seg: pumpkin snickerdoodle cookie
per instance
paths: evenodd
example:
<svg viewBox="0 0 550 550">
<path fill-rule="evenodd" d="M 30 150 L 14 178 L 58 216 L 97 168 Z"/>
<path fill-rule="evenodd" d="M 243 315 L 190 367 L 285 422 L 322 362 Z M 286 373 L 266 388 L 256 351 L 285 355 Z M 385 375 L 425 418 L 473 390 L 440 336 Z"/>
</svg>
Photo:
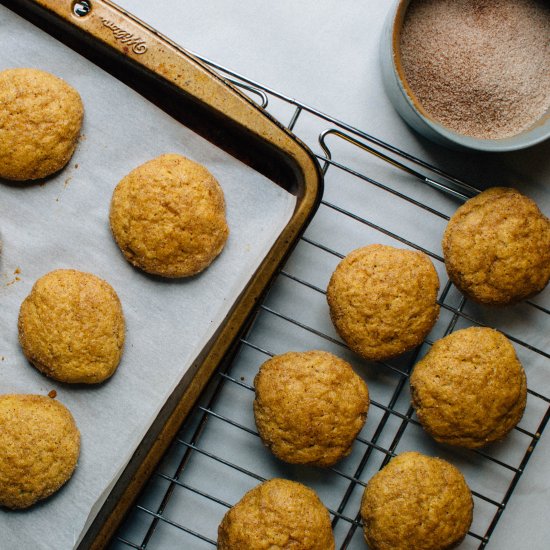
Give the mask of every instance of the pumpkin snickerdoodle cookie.
<svg viewBox="0 0 550 550">
<path fill-rule="evenodd" d="M 445 231 L 442 244 L 446 268 L 450 278 L 458 289 L 475 301 L 483 304 L 501 306 L 521 301 L 541 291 L 550 279 L 550 221 L 532 200 L 511 188 L 496 187 L 484 191 L 461 206 L 451 218 Z"/>
<path fill-rule="evenodd" d="M 371 550 L 449 550 L 457 546 L 468 532 L 473 516 L 473 502 L 471 493 L 460 471 L 455 467 L 442 459 L 429 457 L 416 452 L 405 452 L 392 459 L 383 469 L 370 479 L 365 489 L 361 505 L 361 515 L 363 520 L 365 537 Z"/>
<path fill-rule="evenodd" d="M 354 250 L 341 261 L 332 275 L 327 290 L 327 299 L 333 324 L 342 338 L 354 352 L 368 360 L 384 360 L 394 357 L 419 345 L 431 330 L 439 315 L 439 306 L 436 301 L 439 284 L 438 274 L 428 256 L 424 253 L 375 244 Z"/>
<path fill-rule="evenodd" d="M 17 394 L 0 395 L 0 506 L 16 509 L 26 508 L 56 492 L 71 476 L 76 466 L 80 449 L 80 435 L 71 414 L 65 406 L 47 396 Z"/>
<path fill-rule="evenodd" d="M 75 150 L 83 119 L 83 106 L 80 96 L 76 90 L 60 78 L 41 70 L 29 68 L 17 68 L 0 71 L 0 178 L 23 181 L 43 178 L 57 172 L 66 165 Z"/>
<path fill-rule="evenodd" d="M 439 442 L 470 448 L 476 448 L 501 439 L 521 420 L 526 404 L 527 393 L 525 372 L 515 353 L 513 346 L 503 334 L 490 328 L 473 327 L 457 331 L 436 342 L 428 353 L 415 367 L 410 380 L 412 399 L 419 421 L 427 432 Z"/>
<path fill-rule="evenodd" d="M 191 276 L 205 270 L 222 251 L 229 233 L 225 215 L 225 202 L 222 189 L 212 174 L 203 166 L 180 155 L 166 153 L 136 168 L 120 181 L 113 193 L 110 212 L 110 224 L 114 238 L 125 257 L 133 265 L 149 273 L 172 278 Z"/>
<path fill-rule="evenodd" d="M 224 550 L 334 550 L 335 546 L 329 513 L 313 490 L 299 483 L 282 479 L 272 479 L 257 486 L 245 494 L 243 498 L 226 513 L 218 529 L 218 550 Z"/>
<path fill-rule="evenodd" d="M 26 357 L 39 370 L 50 377 L 63 382 L 76 383 L 99 383 L 110 377 L 115 371 L 121 358 L 125 336 L 125 325 L 121 304 L 115 291 L 107 282 L 92 274 L 68 269 L 63 269 L 50 272 L 39 279 L 21 305 L 18 324 L 20 344 Z"/>
<path fill-rule="evenodd" d="M 330 466 L 349 454 L 355 438 L 365 423 L 369 404 L 368 387 L 347 362 L 330 353 L 322 351 L 303 352 L 290 352 L 271 358 L 262 365 L 254 381 L 256 395 L 254 403 L 254 414 L 257 427 L 263 442 L 278 458 L 289 463 L 322 466 Z"/>
</svg>

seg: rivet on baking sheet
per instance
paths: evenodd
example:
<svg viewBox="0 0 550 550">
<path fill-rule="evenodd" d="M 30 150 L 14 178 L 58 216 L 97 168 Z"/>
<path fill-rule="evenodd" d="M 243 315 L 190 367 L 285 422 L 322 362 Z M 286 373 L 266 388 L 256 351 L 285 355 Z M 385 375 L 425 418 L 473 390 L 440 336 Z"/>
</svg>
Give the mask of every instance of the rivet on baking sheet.
<svg viewBox="0 0 550 550">
<path fill-rule="evenodd" d="M 91 3 L 87 0 L 81 0 L 79 1 L 75 1 L 73 4 L 73 12 L 75 15 L 79 17 L 83 17 L 87 15 L 91 10 Z"/>
</svg>

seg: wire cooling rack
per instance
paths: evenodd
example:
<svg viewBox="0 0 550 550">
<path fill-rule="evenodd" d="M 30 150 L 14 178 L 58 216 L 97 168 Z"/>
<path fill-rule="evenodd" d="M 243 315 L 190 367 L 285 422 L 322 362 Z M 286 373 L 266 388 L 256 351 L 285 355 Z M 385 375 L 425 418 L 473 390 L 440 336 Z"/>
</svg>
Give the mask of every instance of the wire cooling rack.
<svg viewBox="0 0 550 550">
<path fill-rule="evenodd" d="M 474 522 L 460 549 L 485 548 L 550 417 L 550 398 L 532 389 L 548 386 L 547 361 L 550 356 L 537 341 L 534 327 L 550 314 L 541 297 L 506 310 L 508 316 L 483 309 L 468 302 L 447 280 L 439 245 L 447 221 L 458 205 L 479 190 L 433 166 L 336 119 L 204 59 L 282 121 L 314 150 L 325 174 L 325 190 L 320 209 L 278 277 L 241 342 L 235 356 L 218 370 L 112 544 L 112 549 L 208 549 L 216 546 L 217 527 L 226 511 L 257 483 L 275 476 L 298 480 L 314 488 L 330 511 L 338 549 L 365 549 L 359 509 L 363 489 L 369 479 L 397 453 L 413 449 L 450 460 L 462 470 L 474 494 Z M 481 450 L 450 449 L 436 444 L 420 428 L 410 404 L 408 377 L 415 362 L 437 338 L 471 325 L 489 325 L 502 331 L 512 340 L 528 375 L 528 402 L 523 420 L 505 441 Z M 282 464 L 263 447 L 255 429 L 252 410 L 253 379 L 261 363 L 276 353 L 322 348 L 349 360 L 368 383 L 372 401 L 366 425 L 357 438 L 351 455 L 334 467 L 325 470 Z M 375 241 L 423 251 L 432 258 L 442 282 L 439 300 L 442 315 L 422 347 L 396 360 L 377 364 L 363 362 L 352 354 L 336 334 L 329 320 L 324 291 L 331 274 L 342 257 L 352 249 Z"/>
</svg>

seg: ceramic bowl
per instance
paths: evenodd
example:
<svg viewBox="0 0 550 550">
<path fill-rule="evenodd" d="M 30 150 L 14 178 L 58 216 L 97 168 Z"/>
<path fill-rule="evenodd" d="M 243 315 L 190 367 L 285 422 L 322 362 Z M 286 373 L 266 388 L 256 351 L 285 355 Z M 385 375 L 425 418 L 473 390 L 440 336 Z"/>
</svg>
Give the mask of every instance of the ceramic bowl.
<svg viewBox="0 0 550 550">
<path fill-rule="evenodd" d="M 465 149 L 492 152 L 501 152 L 512 151 L 526 148 L 541 142 L 550 137 L 550 111 L 528 129 L 512 137 L 501 139 L 480 139 L 457 133 L 434 121 L 427 116 L 407 85 L 401 65 L 399 47 L 401 35 L 401 30 L 407 8 L 412 0 L 396 0 L 390 9 L 382 32 L 380 48 L 380 57 L 383 81 L 387 93 L 394 107 L 405 121 L 415 130 L 424 136 L 435 142 L 454 149 Z"/>
</svg>

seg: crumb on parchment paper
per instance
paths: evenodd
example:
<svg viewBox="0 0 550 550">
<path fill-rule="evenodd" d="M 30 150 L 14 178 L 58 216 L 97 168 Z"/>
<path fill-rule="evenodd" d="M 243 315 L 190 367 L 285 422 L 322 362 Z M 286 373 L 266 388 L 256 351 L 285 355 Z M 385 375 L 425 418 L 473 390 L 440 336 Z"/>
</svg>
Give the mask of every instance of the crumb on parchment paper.
<svg viewBox="0 0 550 550">
<path fill-rule="evenodd" d="M 9 276 L 11 275 L 3 274 L 2 276 L 5 281 L 4 286 L 8 287 L 21 280 L 21 277 L 18 276 L 21 274 L 21 269 L 22 268 L 18 267 L 13 271 L 13 277 Z"/>
</svg>

